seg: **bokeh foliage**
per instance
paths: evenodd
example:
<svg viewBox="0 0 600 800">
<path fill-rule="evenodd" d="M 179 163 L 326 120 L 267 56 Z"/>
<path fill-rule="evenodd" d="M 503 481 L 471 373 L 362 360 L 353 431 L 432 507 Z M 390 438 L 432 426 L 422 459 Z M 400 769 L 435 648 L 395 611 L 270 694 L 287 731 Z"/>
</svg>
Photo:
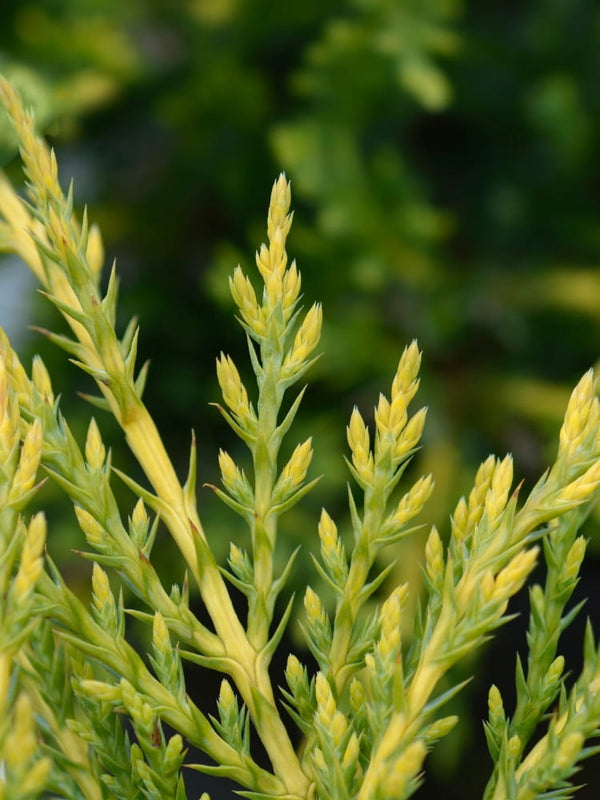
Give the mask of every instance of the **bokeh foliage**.
<svg viewBox="0 0 600 800">
<path fill-rule="evenodd" d="M 217 451 L 229 434 L 206 405 L 218 396 L 213 364 L 221 348 L 235 354 L 239 338 L 229 323 L 232 310 L 226 279 L 238 261 L 247 265 L 261 235 L 264 203 L 273 177 L 283 168 L 292 182 L 298 212 L 291 247 L 302 269 L 306 300 L 322 299 L 325 313 L 324 356 L 315 369 L 298 437 L 314 435 L 316 469 L 325 478 L 291 522 L 290 549 L 314 531 L 315 508 L 344 493 L 344 429 L 353 404 L 373 405 L 406 343 L 416 337 L 424 351 L 422 395 L 430 407 L 421 471 L 435 474 L 437 504 L 426 517 L 444 526 L 454 502 L 488 452 L 513 452 L 521 473 L 536 476 L 553 455 L 543 449 L 558 427 L 571 384 L 598 358 L 600 295 L 598 201 L 600 98 L 598 94 L 600 10 L 591 0 L 487 0 L 306 0 L 301 3 L 274 3 L 269 0 L 131 0 L 4 0 L 0 30 L 0 67 L 19 87 L 77 181 L 78 195 L 102 227 L 109 255 L 119 259 L 125 315 L 140 314 L 143 355 L 153 358 L 146 397 L 170 448 L 186 463 L 189 426 L 201 430 L 200 459 L 203 480 L 215 480 Z M 77 378 L 58 354 L 45 351 L 58 387 L 70 404 Z M 9 164 L 15 145 L 0 119 L 0 162 Z M 205 517 L 223 513 L 204 497 Z M 67 521 L 58 523 L 65 544 L 70 546 Z M 35 322 L 53 312 L 39 305 Z"/>
</svg>

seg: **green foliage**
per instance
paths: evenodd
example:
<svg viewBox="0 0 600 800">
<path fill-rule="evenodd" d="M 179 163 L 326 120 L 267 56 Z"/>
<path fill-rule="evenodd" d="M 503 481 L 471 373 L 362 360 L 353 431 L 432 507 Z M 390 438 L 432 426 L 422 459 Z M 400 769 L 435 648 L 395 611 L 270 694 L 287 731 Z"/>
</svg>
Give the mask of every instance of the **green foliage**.
<svg viewBox="0 0 600 800">
<path fill-rule="evenodd" d="M 454 671 L 512 617 L 509 602 L 529 581 L 542 552 L 546 563 L 545 585 L 531 584 L 527 660 L 516 658 L 516 706 L 510 715 L 497 687 L 491 686 L 486 734 L 494 769 L 483 796 L 495 800 L 569 796 L 579 762 L 596 751 L 589 743 L 600 729 L 600 653 L 588 624 L 580 674 L 568 684 L 558 640 L 579 609 L 569 606 L 584 555 L 586 542 L 578 532 L 600 486 L 600 403 L 591 369 L 578 382 L 566 407 L 556 459 L 528 493 L 513 485 L 513 460 L 490 457 L 478 469 L 472 489 L 455 507 L 446 544 L 432 525 L 422 553 L 424 582 L 394 582 L 388 552 L 417 530 L 413 523 L 434 490 L 431 475 L 408 481 L 405 468 L 420 445 L 427 410 L 412 411 L 422 356 L 415 341 L 403 349 L 388 395 L 381 394 L 369 426 L 356 406 L 347 424 L 350 536 L 340 535 L 333 517 L 323 509 L 315 537 L 315 573 L 335 596 L 331 611 L 320 588 L 305 587 L 303 632 L 316 667 L 290 653 L 285 670 L 286 689 L 278 690 L 273 661 L 291 617 L 294 600 L 287 585 L 295 567 L 295 553 L 282 561 L 280 520 L 317 484 L 309 475 L 314 448 L 310 436 L 282 456 L 305 392 L 296 386 L 315 363 L 322 325 L 322 305 L 300 306 L 301 276 L 285 247 L 292 222 L 290 185 L 282 174 L 273 186 L 267 221 L 267 240 L 255 255 L 260 287 L 238 266 L 228 282 L 245 337 L 256 389 L 250 392 L 232 357 L 223 353 L 216 362 L 223 403 L 216 408 L 249 452 L 252 470 L 244 470 L 228 452 L 220 450 L 221 487 L 211 488 L 248 529 L 248 548 L 231 539 L 227 570 L 213 552 L 211 531 L 203 526 L 197 506 L 197 444 L 193 437 L 185 482 L 180 482 L 154 420 L 142 399 L 147 369 L 137 367 L 138 328 L 135 319 L 117 336 L 117 283 L 115 266 L 102 289 L 103 250 L 99 230 L 75 214 L 72 193 L 62 193 L 55 155 L 34 132 L 33 121 L 10 82 L 0 78 L 0 100 L 14 123 L 27 180 L 27 202 L 3 175 L 0 181 L 0 245 L 28 264 L 70 329 L 69 336 L 45 332 L 94 382 L 100 395 L 86 398 L 112 414 L 144 476 L 138 480 L 113 465 L 96 422 L 91 418 L 82 447 L 62 415 L 43 361 L 37 357 L 28 376 L 5 334 L 0 337 L 0 720 L 0 751 L 4 768 L 0 796 L 17 799 L 51 795 L 69 798 L 187 798 L 182 766 L 235 781 L 250 798 L 377 800 L 411 797 L 422 782 L 426 755 L 459 721 L 446 707 L 467 682 Z M 24 517 L 37 492 L 36 477 L 39 466 L 70 501 L 93 563 L 90 596 L 79 596 L 43 551 L 47 528 L 43 513 Z M 198 706 L 188 693 L 186 660 L 223 676 L 213 715 Z M 153 547 L 160 521 L 179 551 L 181 583 L 167 592 Z M 126 613 L 152 626 L 147 655 L 129 634 Z M 137 497 L 131 511 L 114 497 L 113 474 Z M 205 622 L 190 607 L 189 581 L 203 599 Z M 228 583 L 246 599 L 247 615 L 238 613 Z M 187 746 L 198 748 L 211 762 L 193 763 Z M 125 609 L 124 589 L 140 602 Z M 256 756 L 255 740 L 265 749 L 265 761 Z"/>
</svg>

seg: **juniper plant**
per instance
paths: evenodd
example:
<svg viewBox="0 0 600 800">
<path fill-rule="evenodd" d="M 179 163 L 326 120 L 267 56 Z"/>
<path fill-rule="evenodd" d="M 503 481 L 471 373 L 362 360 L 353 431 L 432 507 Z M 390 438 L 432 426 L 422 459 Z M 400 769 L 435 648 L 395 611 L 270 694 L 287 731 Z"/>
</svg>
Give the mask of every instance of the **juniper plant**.
<svg viewBox="0 0 600 800">
<path fill-rule="evenodd" d="M 218 456 L 222 484 L 212 490 L 250 528 L 249 550 L 232 541 L 227 565 L 217 564 L 196 507 L 196 447 L 192 440 L 187 478 L 181 484 L 142 396 L 147 369 L 136 365 L 138 330 L 133 320 L 119 338 L 115 330 L 117 281 L 114 264 L 105 290 L 100 289 L 104 255 L 99 230 L 75 214 L 72 194 L 61 190 L 55 157 L 36 133 L 11 84 L 0 80 L 0 98 L 19 136 L 29 199 L 23 200 L 3 175 L 0 179 L 0 246 L 21 256 L 70 327 L 71 335 L 43 332 L 93 378 L 100 394 L 87 400 L 113 414 L 148 481 L 144 487 L 113 465 L 94 418 L 81 446 L 61 413 L 46 368 L 37 356 L 28 375 L 5 335 L 0 336 L 0 740 L 3 769 L 0 796 L 16 800 L 53 796 L 85 800 L 187 798 L 183 766 L 234 779 L 249 798 L 388 800 L 409 797 L 421 782 L 426 754 L 458 721 L 443 708 L 464 684 L 448 685 L 450 668 L 480 647 L 510 617 L 509 601 L 524 585 L 542 554 L 547 564 L 545 585 L 531 585 L 528 663 L 516 662 L 516 708 L 508 714 L 498 688 L 491 686 L 486 734 L 493 765 L 485 800 L 567 797 L 577 764 L 593 750 L 586 743 L 600 727 L 600 654 L 587 627 L 582 674 L 568 687 L 558 639 L 579 608 L 567 608 L 586 548 L 578 530 L 600 483 L 600 408 L 591 371 L 580 380 L 567 407 L 555 462 L 525 499 L 514 487 L 512 459 L 488 458 L 477 471 L 472 491 L 456 505 L 446 543 L 433 527 L 423 554 L 427 589 L 417 616 L 409 620 L 411 585 L 391 585 L 391 562 L 382 567 L 381 552 L 416 530 L 413 523 L 433 490 L 431 475 L 399 490 L 406 466 L 420 443 L 426 411 L 408 412 L 418 388 L 421 354 L 415 341 L 403 350 L 389 393 L 376 403 L 373 432 L 355 408 L 348 423 L 350 537 L 341 536 L 332 517 L 323 509 L 316 531 L 320 548 L 315 567 L 336 596 L 333 611 L 310 585 L 304 593 L 304 635 L 318 667 L 313 673 L 293 652 L 287 659 L 284 689 L 273 686 L 269 666 L 292 614 L 292 599 L 276 604 L 294 567 L 294 555 L 280 572 L 275 569 L 280 517 L 310 490 L 311 439 L 299 443 L 283 466 L 279 454 L 300 406 L 304 389 L 296 388 L 316 357 L 323 315 L 317 302 L 305 312 L 300 303 L 300 273 L 285 249 L 291 222 L 289 185 L 282 174 L 274 184 L 268 213 L 267 238 L 255 257 L 262 289 L 238 266 L 229 281 L 256 380 L 255 402 L 228 354 L 217 358 L 217 375 L 224 401 L 216 407 L 249 450 L 253 468 L 248 474 L 223 449 Z M 67 585 L 58 567 L 43 555 L 46 527 L 43 514 L 26 514 L 42 475 L 55 482 L 71 501 L 93 565 L 91 598 L 85 603 Z M 198 707 L 186 691 L 186 660 L 223 675 L 214 717 Z M 160 520 L 182 553 L 182 583 L 166 591 L 151 551 Z M 138 653 L 125 636 L 124 588 L 140 600 L 129 612 L 151 627 L 151 653 Z M 133 508 L 118 507 L 111 484 L 117 475 L 137 496 Z M 203 624 L 190 608 L 188 574 L 213 624 Z M 237 615 L 227 584 L 246 596 L 247 618 Z M 263 744 L 269 763 L 257 763 L 250 743 L 255 737 Z M 214 762 L 194 764 L 186 749 L 192 744 Z M 301 732 L 301 746 L 292 746 L 294 726 Z"/>
</svg>

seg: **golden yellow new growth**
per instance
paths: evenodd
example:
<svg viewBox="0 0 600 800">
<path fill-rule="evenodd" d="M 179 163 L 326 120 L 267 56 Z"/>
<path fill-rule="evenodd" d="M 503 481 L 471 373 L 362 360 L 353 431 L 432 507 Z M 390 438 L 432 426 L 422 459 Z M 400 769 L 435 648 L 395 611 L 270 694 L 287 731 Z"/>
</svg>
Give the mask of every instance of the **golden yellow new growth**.
<svg viewBox="0 0 600 800">
<path fill-rule="evenodd" d="M 572 732 L 561 739 L 555 761 L 555 766 L 559 769 L 565 769 L 573 764 L 578 757 L 585 741 L 585 737 L 579 732 Z"/>
<path fill-rule="evenodd" d="M 4 175 L 0 173 L 0 214 L 6 222 L 0 227 L 0 249 L 8 248 L 20 256 L 40 281 L 44 283 L 44 268 L 37 248 L 31 234 L 43 242 L 47 241 L 42 225 L 31 217 L 24 204 Z"/>
<path fill-rule="evenodd" d="M 549 684 L 555 683 L 560 678 L 563 673 L 565 664 L 565 657 L 559 654 L 552 662 L 545 675 L 545 681 Z"/>
<path fill-rule="evenodd" d="M 375 410 L 375 422 L 379 436 L 383 439 L 389 435 L 394 441 L 399 437 L 408 419 L 407 408 L 404 395 L 400 393 L 394 399 L 391 404 L 383 394 L 380 394 L 378 404 Z"/>
<path fill-rule="evenodd" d="M 435 741 L 445 737 L 456 725 L 460 718 L 456 715 L 450 715 L 437 720 L 427 727 L 427 739 Z"/>
<path fill-rule="evenodd" d="M 248 326 L 257 336 L 264 337 L 267 333 L 267 327 L 260 306 L 258 305 L 254 289 L 250 280 L 243 272 L 239 264 L 235 269 L 232 277 L 229 278 L 229 284 L 231 293 L 244 321 Z"/>
<path fill-rule="evenodd" d="M 502 698 L 501 694 L 498 688 L 495 684 L 492 684 L 489 690 L 488 697 L 488 706 L 490 718 L 495 718 L 503 714 L 504 710 Z"/>
<path fill-rule="evenodd" d="M 267 230 L 269 240 L 273 239 L 279 230 L 284 237 L 287 237 L 292 221 L 292 215 L 288 213 L 291 202 L 291 191 L 289 182 L 286 180 L 285 175 L 281 173 L 272 188 L 268 213 Z"/>
<path fill-rule="evenodd" d="M 338 540 L 337 526 L 325 509 L 322 509 L 320 519 L 318 525 L 318 532 L 320 539 L 322 548 L 324 553 L 336 551 Z"/>
<path fill-rule="evenodd" d="M 86 253 L 86 260 L 90 268 L 92 275 L 97 279 L 100 275 L 104 266 L 105 258 L 104 247 L 99 227 L 95 223 L 89 226 Z"/>
<path fill-rule="evenodd" d="M 386 659 L 393 653 L 398 653 L 400 649 L 402 613 L 407 601 L 408 595 L 408 585 L 404 584 L 394 589 L 382 605 L 379 616 L 381 631 L 380 639 L 377 645 L 377 650 L 382 658 Z"/>
<path fill-rule="evenodd" d="M 431 530 L 426 543 L 425 550 L 425 561 L 427 574 L 435 585 L 441 579 L 444 569 L 444 555 L 442 542 L 436 526 L 432 526 Z"/>
<path fill-rule="evenodd" d="M 223 399 L 232 412 L 241 419 L 245 420 L 249 418 L 251 414 L 247 392 L 242 382 L 238 371 L 232 359 L 227 355 L 222 353 L 217 360 L 217 378 L 223 394 Z"/>
<path fill-rule="evenodd" d="M 96 605 L 100 610 L 108 606 L 112 605 L 113 601 L 112 594 L 108 577 L 105 571 L 94 561 L 92 575 L 92 587 Z"/>
<path fill-rule="evenodd" d="M 558 496 L 558 502 L 565 501 L 570 502 L 572 501 L 583 502 L 588 499 L 597 488 L 600 483 L 600 461 L 596 461 L 593 465 L 586 470 L 582 475 L 563 489 Z"/>
<path fill-rule="evenodd" d="M 263 244 L 256 256 L 256 263 L 265 285 L 265 311 L 268 317 L 270 310 L 274 309 L 284 296 L 291 297 L 298 294 L 299 286 L 295 286 L 297 274 L 295 268 L 290 270 L 291 274 L 286 282 L 285 276 L 287 261 L 287 255 L 285 249 L 285 244 L 292 220 L 292 214 L 288 214 L 291 198 L 290 186 L 282 173 L 275 183 L 272 190 L 268 216 L 268 223 L 267 228 L 269 243 L 269 247 Z M 284 318 L 288 319 L 291 312 L 291 304 L 286 310 Z"/>
<path fill-rule="evenodd" d="M 399 460 L 403 458 L 418 445 L 422 434 L 426 418 L 427 412 L 427 408 L 422 408 L 409 420 L 394 448 L 393 453 L 394 458 Z"/>
<path fill-rule="evenodd" d="M 46 538 L 46 521 L 42 512 L 33 516 L 26 530 L 19 567 L 13 586 L 14 596 L 17 603 L 22 603 L 32 592 L 43 570 L 43 555 Z"/>
<path fill-rule="evenodd" d="M 473 488 L 470 492 L 468 502 L 463 497 L 459 501 L 452 518 L 452 534 L 457 541 L 466 539 L 472 532 L 484 513 L 484 502 L 496 469 L 496 458 L 490 455 L 478 468 Z"/>
<path fill-rule="evenodd" d="M 326 615 L 319 597 L 310 586 L 307 586 L 304 597 L 304 605 L 308 618 L 310 625 L 325 623 Z"/>
<path fill-rule="evenodd" d="M 408 786 L 409 782 L 413 780 L 421 769 L 427 752 L 426 744 L 422 740 L 418 739 L 409 744 L 393 762 L 392 766 L 384 774 L 380 789 L 380 795 L 387 798 L 402 797 Z M 361 790 L 359 799 L 363 794 Z"/>
<path fill-rule="evenodd" d="M 319 721 L 325 728 L 330 729 L 335 715 L 337 711 L 337 706 L 328 680 L 322 672 L 318 672 L 315 681 L 315 694 L 317 709 L 317 714 Z"/>
<path fill-rule="evenodd" d="M 286 667 L 286 674 L 289 680 L 290 685 L 293 685 L 302 679 L 304 674 L 303 668 L 299 660 L 295 654 L 290 653 L 287 660 Z"/>
<path fill-rule="evenodd" d="M 576 448 L 582 443 L 587 431 L 591 430 L 599 424 L 600 418 L 600 407 L 595 391 L 593 370 L 588 370 L 581 379 L 571 394 L 566 410 L 563 424 L 561 428 L 559 452 L 566 451 L 575 452 Z"/>
<path fill-rule="evenodd" d="M 121 690 L 120 685 L 109 684 L 95 679 L 84 679 L 79 682 L 80 688 L 88 695 L 101 701 L 110 702 L 120 701 L 121 697 Z"/>
<path fill-rule="evenodd" d="M 26 494 L 34 485 L 42 453 L 43 441 L 43 431 L 41 422 L 37 417 L 31 425 L 25 436 L 22 447 L 18 466 L 9 494 L 9 502 L 15 501 Z"/>
<path fill-rule="evenodd" d="M 170 648 L 170 638 L 167 626 L 163 616 L 160 612 L 156 611 L 153 618 L 153 644 L 159 652 L 167 652 Z"/>
<path fill-rule="evenodd" d="M 236 698 L 230 683 L 227 679 L 223 679 L 220 686 L 219 696 L 218 701 L 220 706 L 224 712 L 230 711 L 232 709 L 237 707 L 237 703 Z"/>
<path fill-rule="evenodd" d="M 305 477 L 311 462 L 313 454 L 312 443 L 312 437 L 309 437 L 306 441 L 296 446 L 289 460 L 283 469 L 281 475 L 281 484 L 288 492 L 300 485 Z"/>
<path fill-rule="evenodd" d="M 350 704 L 355 713 L 361 709 L 365 702 L 365 690 L 362 682 L 357 678 L 353 678 L 350 683 L 349 690 Z M 366 657 L 365 662 L 366 664 Z"/>
<path fill-rule="evenodd" d="M 106 456 L 106 450 L 101 437 L 96 421 L 92 418 L 89 425 L 85 445 L 85 455 L 88 465 L 93 469 L 102 469 Z"/>
<path fill-rule="evenodd" d="M 392 385 L 391 398 L 393 403 L 399 396 L 403 397 L 405 405 L 408 405 L 418 390 L 419 382 L 417 378 L 421 362 L 421 355 L 416 340 L 413 340 L 409 346 L 405 348 L 401 357 L 399 363 Z"/>
<path fill-rule="evenodd" d="M 88 511 L 75 504 L 74 509 L 78 523 L 88 542 L 92 546 L 100 549 L 106 536 L 104 528 Z"/>
<path fill-rule="evenodd" d="M 356 733 L 352 732 L 350 736 L 343 756 L 341 766 L 345 771 L 357 763 L 360 752 L 360 743 Z"/>
<path fill-rule="evenodd" d="M 3 755 L 8 768 L 17 768 L 21 765 L 26 765 L 35 754 L 38 748 L 31 701 L 27 693 L 23 692 L 18 696 L 14 706 L 12 730 L 4 744 Z"/>
<path fill-rule="evenodd" d="M 348 722 L 342 712 L 337 710 L 334 715 L 330 725 L 330 731 L 334 745 L 339 747 L 348 729 Z"/>
<path fill-rule="evenodd" d="M 485 496 L 484 505 L 484 512 L 487 516 L 489 525 L 493 525 L 498 519 L 506 504 L 513 479 L 513 463 L 511 455 L 507 455 L 502 461 L 497 461 L 493 473 L 491 477 L 490 486 Z"/>
<path fill-rule="evenodd" d="M 281 300 L 284 317 L 286 323 L 290 316 L 296 302 L 299 296 L 301 285 L 301 277 L 297 269 L 295 259 L 283 275 L 283 280 Z"/>
<path fill-rule="evenodd" d="M 357 407 L 354 407 L 347 430 L 347 438 L 352 454 L 352 460 L 355 468 L 360 476 L 367 484 L 373 480 L 374 463 L 372 454 L 370 450 L 370 439 L 369 432 Z"/>
<path fill-rule="evenodd" d="M 304 362 L 317 346 L 320 339 L 322 323 L 322 307 L 320 303 L 315 303 L 309 310 L 303 320 L 295 336 L 292 347 L 285 357 L 283 364 L 284 368 L 299 365 Z"/>
<path fill-rule="evenodd" d="M 398 754 L 406 732 L 407 722 L 405 715 L 396 711 L 392 715 L 384 736 L 375 750 L 360 789 L 355 800 L 371 800 L 374 796 L 387 797 L 401 797 L 410 781 L 415 778 L 423 763 L 427 750 L 425 743 L 420 739 L 411 740 Z"/>
<path fill-rule="evenodd" d="M 0 457 L 3 461 L 7 459 L 17 446 L 19 441 L 19 437 L 20 419 L 18 405 L 13 395 L 9 382 L 10 377 L 7 371 L 7 366 L 4 357 L 0 357 Z"/>
<path fill-rule="evenodd" d="M 494 599 L 500 601 L 505 601 L 518 592 L 523 585 L 527 577 L 536 565 L 539 550 L 536 546 L 527 550 L 517 553 L 506 566 L 496 575 L 494 590 Z"/>
<path fill-rule="evenodd" d="M 141 498 L 137 501 L 132 514 L 131 519 L 133 526 L 145 526 L 148 521 L 148 515 L 144 503 Z"/>
<path fill-rule="evenodd" d="M 7 81 L 0 76 L 0 104 L 5 106 L 17 131 L 21 144 L 21 155 L 29 181 L 29 191 L 34 196 L 36 205 L 46 214 L 47 226 L 31 217 L 23 202 L 5 180 L 0 180 L 0 216 L 4 217 L 9 227 L 7 242 L 32 270 L 42 285 L 60 301 L 77 310 L 81 310 L 81 305 L 62 268 L 50 259 L 42 260 L 35 241 L 48 245 L 51 241 L 58 252 L 65 257 L 68 253 L 80 256 L 80 230 L 73 216 L 67 209 L 67 202 L 59 185 L 56 159 L 43 140 L 35 135 L 32 117 L 24 109 L 16 91 Z M 90 365 L 100 368 L 101 364 L 88 333 L 80 323 L 67 316 L 67 321 L 77 338 L 86 348 Z M 100 256 L 99 249 L 99 232 L 93 234 L 91 246 L 92 254 L 96 263 Z"/>
<path fill-rule="evenodd" d="M 241 472 L 229 454 L 221 448 L 218 455 L 218 461 L 221 472 L 222 483 L 230 490 L 234 489 L 235 485 L 242 480 Z"/>
<path fill-rule="evenodd" d="M 45 403 L 53 404 L 54 398 L 50 377 L 46 368 L 41 358 L 37 354 L 33 360 L 31 377 L 31 381 L 33 385 L 41 395 Z"/>
<path fill-rule="evenodd" d="M 244 559 L 242 550 L 236 545 L 232 542 L 230 543 L 229 559 L 233 568 L 239 567 L 242 564 Z"/>
<path fill-rule="evenodd" d="M 12 119 L 17 131 L 21 145 L 23 159 L 29 173 L 30 179 L 50 194 L 59 196 L 61 192 L 58 182 L 58 173 L 56 159 L 53 153 L 45 148 L 43 153 L 38 153 L 38 146 L 33 128 L 34 123 L 32 115 L 26 112 L 23 107 L 15 87 L 0 75 L 0 102 L 7 110 Z M 33 159 L 32 155 L 34 151 L 37 155 L 37 159 Z"/>
<path fill-rule="evenodd" d="M 420 513 L 424 505 L 431 495 L 434 485 L 433 479 L 431 474 L 421 477 L 401 499 L 398 504 L 390 521 L 396 526 L 401 526 Z"/>
<path fill-rule="evenodd" d="M 577 576 L 584 557 L 587 545 L 585 538 L 582 536 L 578 536 L 573 543 L 567 554 L 564 565 L 563 573 L 566 580 L 573 579 Z"/>
<path fill-rule="evenodd" d="M 494 597 L 495 585 L 495 581 L 493 573 L 487 569 L 481 578 L 479 586 L 482 598 L 485 603 L 488 603 L 492 601 Z"/>
</svg>

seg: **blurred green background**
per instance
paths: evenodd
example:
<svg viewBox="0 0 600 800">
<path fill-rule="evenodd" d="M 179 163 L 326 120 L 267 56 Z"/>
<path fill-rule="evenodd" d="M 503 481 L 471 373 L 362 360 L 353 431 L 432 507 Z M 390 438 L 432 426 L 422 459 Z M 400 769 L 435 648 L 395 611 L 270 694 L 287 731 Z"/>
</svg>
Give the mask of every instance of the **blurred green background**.
<svg viewBox="0 0 600 800">
<path fill-rule="evenodd" d="M 146 398 L 175 461 L 184 470 L 191 426 L 200 440 L 201 482 L 218 480 L 216 452 L 223 445 L 242 462 L 245 456 L 208 402 L 220 399 L 213 366 L 221 348 L 230 353 L 247 376 L 244 339 L 233 321 L 226 279 L 238 262 L 251 272 L 254 252 L 265 236 L 265 217 L 271 183 L 282 169 L 291 178 L 295 219 L 288 250 L 302 271 L 305 302 L 324 301 L 323 356 L 310 375 L 311 386 L 294 430 L 296 442 L 312 433 L 316 452 L 313 473 L 325 475 L 315 491 L 287 520 L 286 548 L 316 541 L 316 515 L 323 504 L 342 521 L 345 511 L 345 426 L 354 403 L 367 412 L 390 384 L 403 345 L 416 337 L 424 351 L 421 403 L 430 406 L 424 444 L 412 473 L 433 472 L 437 487 L 425 518 L 444 527 L 460 493 L 467 491 L 478 463 L 491 452 L 514 454 L 517 474 L 529 487 L 554 456 L 561 417 L 572 385 L 599 357 L 600 309 L 600 92 L 600 5 L 590 0 L 311 0 L 291 4 L 264 0 L 37 0 L 3 0 L 0 34 L 0 69 L 18 85 L 56 149 L 64 180 L 74 177 L 76 197 L 101 226 L 109 258 L 117 257 L 121 277 L 123 322 L 135 313 L 141 322 L 141 359 L 152 359 Z M 23 272 L 6 260 L 0 271 L 2 312 L 20 343 L 21 353 L 42 351 L 73 427 L 84 432 L 90 412 L 74 394 L 90 386 L 62 357 L 24 329 L 31 322 L 56 328 L 54 313 L 23 282 Z M 421 796 L 439 796 L 436 773 L 445 798 L 479 796 L 488 767 L 484 756 L 473 760 L 488 680 L 472 693 L 471 724 L 464 724 Z M 238 523 L 203 489 L 199 505 L 215 550 L 224 554 Z M 59 551 L 78 545 L 70 514 L 55 510 L 52 546 Z M 0 120 L 0 163 L 18 180 L 15 145 L 5 120 Z M 516 629 L 510 628 L 507 661 L 502 662 L 503 640 L 486 660 L 511 682 Z M 130 463 L 113 424 L 99 419 L 119 465 Z M 181 579 L 175 551 L 162 542 L 167 579 Z M 592 558 L 580 594 L 591 595 L 600 578 Z M 597 517 L 589 526 L 590 550 L 600 551 Z M 309 558 L 301 561 L 298 580 L 315 580 Z M 420 541 L 403 553 L 404 575 Z M 66 554 L 73 581 L 77 581 L 77 558 Z M 587 611 L 598 620 L 598 599 L 592 599 Z M 51 488 L 44 501 L 53 508 Z"/>
</svg>

